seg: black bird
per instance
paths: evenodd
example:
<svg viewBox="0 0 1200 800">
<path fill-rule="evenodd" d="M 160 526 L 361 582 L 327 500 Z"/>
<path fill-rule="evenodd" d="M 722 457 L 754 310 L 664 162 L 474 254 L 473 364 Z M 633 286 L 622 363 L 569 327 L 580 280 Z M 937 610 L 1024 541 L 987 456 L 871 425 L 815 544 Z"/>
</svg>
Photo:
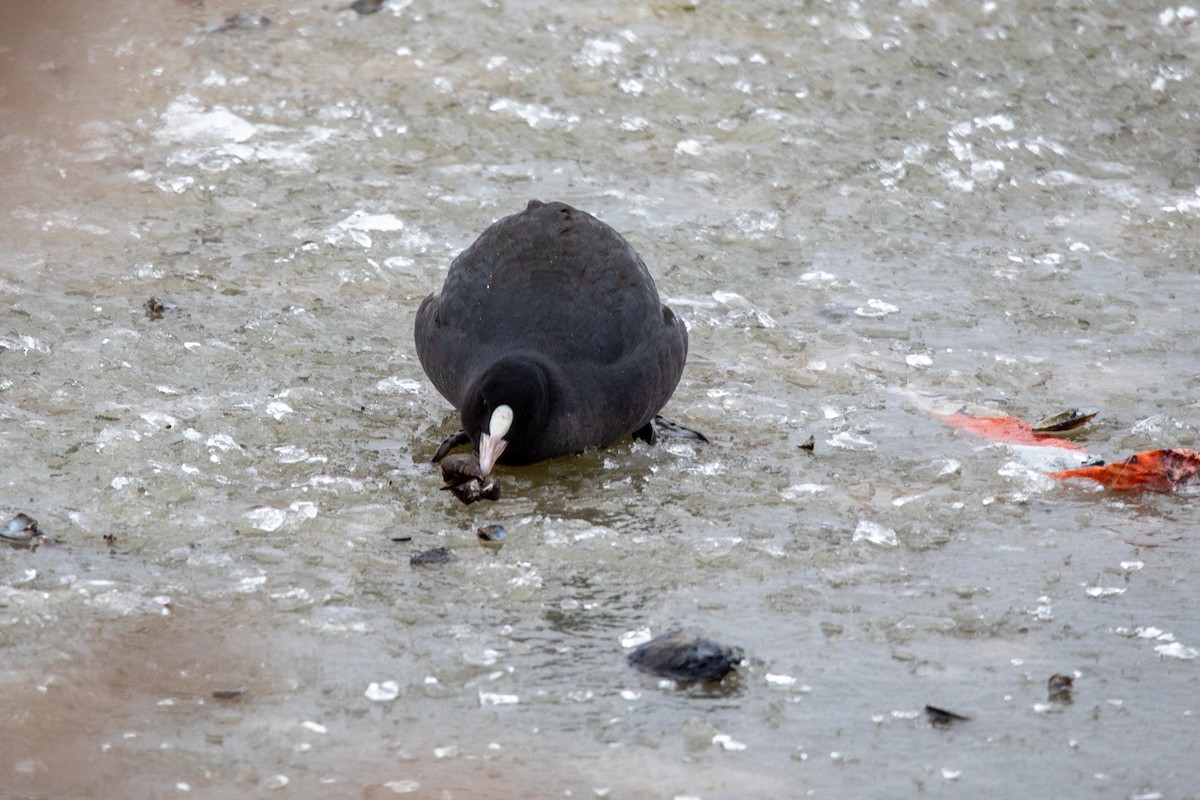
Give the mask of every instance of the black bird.
<svg viewBox="0 0 1200 800">
<path fill-rule="evenodd" d="M 416 316 L 415 343 L 421 365 L 438 391 L 457 408 L 464 429 L 444 443 L 433 460 L 437 461 L 453 447 L 471 441 L 478 451 L 481 473 L 487 476 L 496 462 L 519 466 L 608 444 L 628 434 L 652 443 L 656 438 L 652 422 L 678 385 L 687 355 L 688 338 L 684 322 L 662 303 L 642 258 L 618 232 L 591 215 L 560 202 L 544 203 L 533 199 L 523 212 L 498 220 L 452 262 L 441 293 L 425 298 Z"/>
</svg>

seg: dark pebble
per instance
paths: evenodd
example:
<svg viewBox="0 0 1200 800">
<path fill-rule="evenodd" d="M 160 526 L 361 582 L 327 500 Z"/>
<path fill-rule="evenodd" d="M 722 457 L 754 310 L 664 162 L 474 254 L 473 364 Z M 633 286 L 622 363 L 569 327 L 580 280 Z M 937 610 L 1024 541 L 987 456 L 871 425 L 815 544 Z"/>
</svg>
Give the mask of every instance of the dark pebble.
<svg viewBox="0 0 1200 800">
<path fill-rule="evenodd" d="M 18 513 L 11 518 L 0 531 L 0 539 L 12 545 L 35 546 L 40 542 L 44 535 L 39 529 L 37 521 L 25 513 Z"/>
<path fill-rule="evenodd" d="M 1049 678 L 1047 684 L 1048 698 L 1051 702 L 1070 703 L 1072 700 L 1072 696 L 1074 679 L 1071 675 L 1055 674 Z"/>
<path fill-rule="evenodd" d="M 385 4 L 384 0 L 355 0 L 351 3 L 350 8 L 361 15 L 365 15 L 372 14 L 380 10 Z"/>
<path fill-rule="evenodd" d="M 427 566 L 444 564 L 453 561 L 457 558 L 453 551 L 448 548 L 443 546 L 432 548 L 413 555 L 410 560 L 411 566 Z"/>
<path fill-rule="evenodd" d="M 479 527 L 477 530 L 477 537 L 482 545 L 494 549 L 499 549 L 504 545 L 507 535 L 505 528 L 501 525 L 497 524 L 491 524 Z"/>
<path fill-rule="evenodd" d="M 224 700 L 229 700 L 238 698 L 247 691 L 243 686 L 238 688 L 230 688 L 213 690 L 212 695 L 215 699 Z"/>
<path fill-rule="evenodd" d="M 662 635 L 636 648 L 628 657 L 629 663 L 640 671 L 684 683 L 721 681 L 744 657 L 740 648 L 723 645 L 703 637 L 679 631 L 673 631 Z"/>
<path fill-rule="evenodd" d="M 244 12 L 228 16 L 221 25 L 214 28 L 213 32 L 226 32 L 236 30 L 245 30 L 262 31 L 268 29 L 271 25 L 271 20 L 263 15 Z"/>
<path fill-rule="evenodd" d="M 178 306 L 175 302 L 168 300 L 164 301 L 152 295 L 143 305 L 144 308 L 151 319 L 161 319 L 165 313 L 176 309 Z"/>
<path fill-rule="evenodd" d="M 970 718 L 941 708 L 930 705 L 926 705 L 924 710 L 930 722 L 936 725 L 944 726 L 956 722 L 960 722 L 969 721 Z"/>
</svg>

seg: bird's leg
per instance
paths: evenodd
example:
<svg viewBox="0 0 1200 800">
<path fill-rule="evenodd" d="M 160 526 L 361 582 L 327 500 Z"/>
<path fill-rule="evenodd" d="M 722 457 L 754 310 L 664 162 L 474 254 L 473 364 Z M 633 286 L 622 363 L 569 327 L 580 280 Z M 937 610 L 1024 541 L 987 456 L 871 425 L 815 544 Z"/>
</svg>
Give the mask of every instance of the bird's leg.
<svg viewBox="0 0 1200 800">
<path fill-rule="evenodd" d="M 654 445 L 657 440 L 657 435 L 653 423 L 650 422 L 635 431 L 631 434 L 633 439 L 643 441 L 650 445 Z"/>
</svg>

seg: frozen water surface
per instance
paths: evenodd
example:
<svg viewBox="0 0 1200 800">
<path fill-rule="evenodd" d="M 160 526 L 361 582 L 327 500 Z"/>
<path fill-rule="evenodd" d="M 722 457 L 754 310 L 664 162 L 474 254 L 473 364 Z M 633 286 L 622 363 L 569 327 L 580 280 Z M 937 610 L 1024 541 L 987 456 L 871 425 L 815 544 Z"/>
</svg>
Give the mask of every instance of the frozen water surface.
<svg viewBox="0 0 1200 800">
<path fill-rule="evenodd" d="M 927 416 L 906 391 L 1031 418 L 1090 404 L 1103 413 L 1074 440 L 1105 459 L 1159 446 L 1197 447 L 1200 226 L 1196 9 L 1160 3 L 677 3 L 391 2 L 367 16 L 335 3 L 51 2 L 0 10 L 0 519 L 36 518 L 42 543 L 0 543 L 0 784 L 11 797 L 780 797 L 1027 796 L 1183 797 L 1195 791 L 1200 624 L 1193 608 L 1200 557 L 1195 494 L 1127 496 L 1049 481 L 1018 450 L 986 444 Z M 631 444 L 502 474 L 503 501 L 463 508 L 448 498 L 427 458 L 456 422 L 420 371 L 410 338 L 416 308 L 479 230 L 534 198 L 567 200 L 614 224 L 638 248 L 691 332 L 691 360 L 667 415 L 709 434 L 712 446 Z M 676 687 L 628 668 L 627 648 L 677 626 L 745 650 L 739 677 L 716 688 Z M 509 530 L 503 550 L 480 548 L 474 529 L 497 522 Z M 1076 675 L 1071 704 L 1047 699 L 1048 677 Z M 928 702 L 972 719 L 938 729 L 920 711 Z M 450 563 L 411 567 L 412 555 L 442 545 L 458 554 Z M 273 24 L 217 30 L 229 15 L 265 14 Z"/>
</svg>

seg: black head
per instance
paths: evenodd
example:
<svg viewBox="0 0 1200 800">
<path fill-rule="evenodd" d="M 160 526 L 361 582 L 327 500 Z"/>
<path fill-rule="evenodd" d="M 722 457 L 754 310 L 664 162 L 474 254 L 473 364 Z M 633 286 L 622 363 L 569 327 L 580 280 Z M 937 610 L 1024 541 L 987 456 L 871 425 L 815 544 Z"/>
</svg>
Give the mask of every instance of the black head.
<svg viewBox="0 0 1200 800">
<path fill-rule="evenodd" d="M 539 461 L 541 442 L 551 411 L 553 399 L 547 370 L 536 357 L 525 355 L 511 355 L 498 360 L 487 369 L 467 392 L 461 413 L 463 427 L 479 450 L 481 466 L 486 475 L 494 462 L 518 465 Z"/>
</svg>

